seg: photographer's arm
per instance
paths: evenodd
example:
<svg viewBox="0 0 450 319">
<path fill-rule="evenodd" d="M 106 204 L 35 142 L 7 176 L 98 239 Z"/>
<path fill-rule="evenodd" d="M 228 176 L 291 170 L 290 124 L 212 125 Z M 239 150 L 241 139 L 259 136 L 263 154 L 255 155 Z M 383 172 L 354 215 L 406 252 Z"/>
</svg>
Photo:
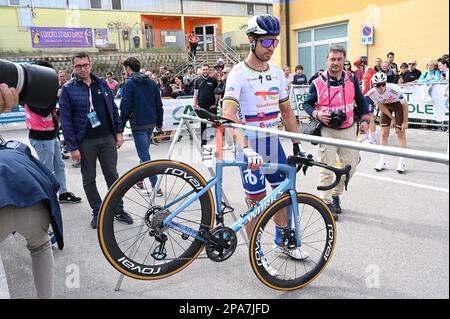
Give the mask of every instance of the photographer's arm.
<svg viewBox="0 0 450 319">
<path fill-rule="evenodd" d="M 0 114 L 7 111 L 10 111 L 11 107 L 17 106 L 19 102 L 19 97 L 17 92 L 15 88 L 9 88 L 7 84 L 1 83 L 0 86 Z"/>
</svg>

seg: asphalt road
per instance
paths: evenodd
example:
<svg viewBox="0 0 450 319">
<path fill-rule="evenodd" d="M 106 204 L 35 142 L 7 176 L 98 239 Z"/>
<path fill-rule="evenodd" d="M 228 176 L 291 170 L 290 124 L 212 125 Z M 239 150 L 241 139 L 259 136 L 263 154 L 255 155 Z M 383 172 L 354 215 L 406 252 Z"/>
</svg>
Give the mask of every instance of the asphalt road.
<svg viewBox="0 0 450 319">
<path fill-rule="evenodd" d="M 449 298 L 449 166 L 407 159 L 407 174 L 401 175 L 394 171 L 398 160 L 387 157 L 388 169 L 381 173 L 374 172 L 373 167 L 377 162 L 378 154 L 364 153 L 356 174 L 349 185 L 349 190 L 342 199 L 343 212 L 337 225 L 337 246 L 331 261 L 323 273 L 306 288 L 294 292 L 284 293 L 273 290 L 261 284 L 251 270 L 247 248 L 241 236 L 236 253 L 228 260 L 222 263 L 215 263 L 207 259 L 196 260 L 188 268 L 173 276 L 159 281 L 147 282 L 125 278 L 120 292 L 113 291 L 120 273 L 110 266 L 100 251 L 96 232 L 90 228 L 90 209 L 83 191 L 80 170 L 71 166 L 71 161 L 66 159 L 66 172 L 69 190 L 84 198 L 81 204 L 62 204 L 65 234 L 65 247 L 63 251 L 54 250 L 56 264 L 55 293 L 57 298 L 179 298 L 183 299 L 204 298 L 365 298 Z M 29 255 L 23 238 L 17 235 L 8 237 L 0 246 L 0 255 L 3 261 L 11 298 L 35 298 Z M 442 153 L 447 153 L 449 134 L 441 131 L 427 131 L 410 129 L 408 133 L 409 148 Z M 228 169 L 225 179 L 224 191 L 238 212 L 244 212 L 243 192 L 235 186 L 240 184 L 240 177 L 237 169 Z M 200 164 L 198 155 L 186 137 L 177 145 L 173 158 L 190 164 L 207 176 L 207 170 Z M 119 173 L 124 173 L 138 162 L 133 141 L 128 138 L 119 153 Z M 318 169 L 311 169 L 306 176 L 299 175 L 298 190 L 317 194 Z M 27 133 L 23 126 L 0 129 L 5 139 L 17 139 L 27 142 Z M 153 159 L 166 158 L 169 142 L 150 147 Z M 106 186 L 100 172 L 97 181 L 102 194 L 106 194 Z M 316 155 L 316 147 L 307 143 L 304 147 Z M 283 140 L 286 152 L 290 152 L 290 142 Z M 392 136 L 390 145 L 396 145 L 396 140 Z"/>
</svg>

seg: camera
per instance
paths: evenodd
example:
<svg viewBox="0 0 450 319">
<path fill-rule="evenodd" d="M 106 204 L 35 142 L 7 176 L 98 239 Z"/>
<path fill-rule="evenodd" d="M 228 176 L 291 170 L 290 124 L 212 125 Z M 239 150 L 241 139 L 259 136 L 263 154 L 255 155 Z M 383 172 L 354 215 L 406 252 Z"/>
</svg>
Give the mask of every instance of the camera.
<svg viewBox="0 0 450 319">
<path fill-rule="evenodd" d="M 330 127 L 337 129 L 338 128 L 346 121 L 346 113 L 345 113 L 341 110 L 340 110 L 336 112 L 332 111 L 330 114 Z"/>
<path fill-rule="evenodd" d="M 55 70 L 43 66 L 27 64 L 20 64 L 0 59 L 0 83 L 4 83 L 11 87 L 15 87 L 19 95 L 19 100 L 20 104 L 25 104 L 32 105 L 33 107 L 45 109 L 56 102 L 58 90 L 59 89 L 58 76 Z"/>
</svg>

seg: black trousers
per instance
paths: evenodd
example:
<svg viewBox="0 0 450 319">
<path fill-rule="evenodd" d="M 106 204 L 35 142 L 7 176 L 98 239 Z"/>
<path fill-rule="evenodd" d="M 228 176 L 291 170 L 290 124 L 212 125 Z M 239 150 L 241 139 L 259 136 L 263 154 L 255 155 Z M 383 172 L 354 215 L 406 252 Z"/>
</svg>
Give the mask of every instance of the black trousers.
<svg viewBox="0 0 450 319">
<path fill-rule="evenodd" d="M 198 44 L 196 43 L 190 43 L 190 51 L 195 57 L 196 55 L 196 53 Z"/>
<path fill-rule="evenodd" d="M 100 208 L 102 202 L 102 198 L 99 193 L 96 183 L 96 170 L 97 160 L 99 161 L 108 190 L 118 178 L 117 163 L 118 157 L 115 138 L 111 135 L 103 138 L 87 139 L 83 140 L 79 146 L 79 150 L 81 155 L 81 171 L 84 190 L 90 206 L 94 214 L 97 214 Z M 123 210 L 123 203 L 121 202 L 118 207 L 118 212 Z"/>
<path fill-rule="evenodd" d="M 201 145 L 203 146 L 207 144 L 207 141 L 208 137 L 205 133 L 207 129 L 207 124 L 202 122 L 201 125 Z M 203 109 L 207 110 L 207 111 L 216 115 L 217 113 L 217 108 L 208 108 L 200 106 Z"/>
</svg>

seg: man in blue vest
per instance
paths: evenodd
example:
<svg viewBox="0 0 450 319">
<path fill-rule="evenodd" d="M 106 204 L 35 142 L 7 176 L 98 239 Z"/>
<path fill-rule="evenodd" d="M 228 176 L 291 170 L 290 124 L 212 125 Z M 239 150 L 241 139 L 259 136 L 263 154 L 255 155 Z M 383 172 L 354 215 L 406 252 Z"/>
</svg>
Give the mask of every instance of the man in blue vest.
<svg viewBox="0 0 450 319">
<path fill-rule="evenodd" d="M 74 78 L 63 86 L 59 100 L 61 121 L 63 126 L 63 132 L 67 148 L 73 160 L 80 163 L 84 189 L 92 211 L 91 227 L 95 229 L 97 225 L 98 214 L 102 201 L 96 185 L 96 171 L 97 159 L 99 160 L 108 189 L 118 179 L 117 164 L 118 155 L 117 150 L 123 143 L 122 128 L 117 106 L 114 101 L 114 97 L 105 80 L 101 79 L 91 73 L 92 63 L 88 54 L 84 52 L 79 52 L 72 57 Z M 116 220 L 132 225 L 133 221 L 130 215 L 126 213 L 121 204 L 115 215 Z"/>
</svg>

